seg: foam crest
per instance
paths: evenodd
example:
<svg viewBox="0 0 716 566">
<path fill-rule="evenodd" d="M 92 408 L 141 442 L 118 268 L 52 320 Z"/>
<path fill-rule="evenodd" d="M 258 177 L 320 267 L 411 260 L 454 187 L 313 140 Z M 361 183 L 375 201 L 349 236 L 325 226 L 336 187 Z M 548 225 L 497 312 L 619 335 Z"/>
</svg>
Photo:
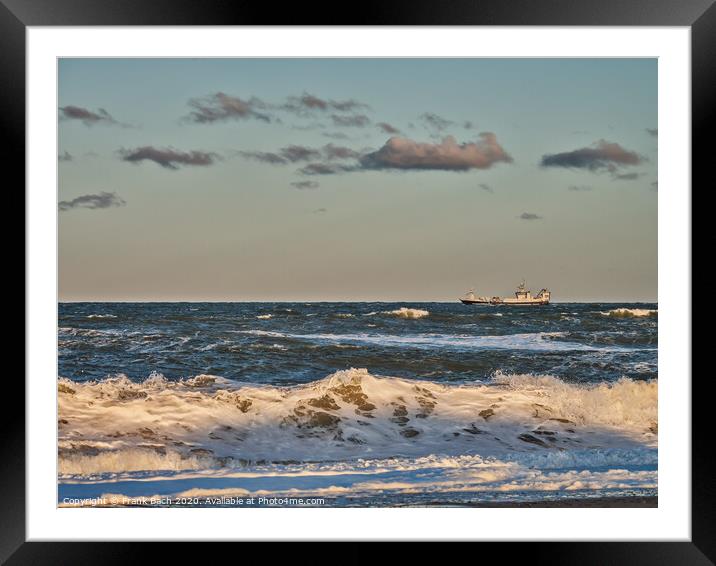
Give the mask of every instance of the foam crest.
<svg viewBox="0 0 716 566">
<path fill-rule="evenodd" d="M 289 333 L 252 329 L 254 330 L 238 330 L 233 332 L 249 335 L 333 344 L 374 345 L 395 348 L 406 348 L 477 349 L 530 350 L 555 351 L 629 351 L 623 347 L 611 345 L 607 346 L 593 346 L 565 340 L 565 332 L 542 332 L 493 335 L 447 334 L 426 333 L 422 334 L 390 334 L 366 332 L 352 333 L 317 333 L 307 334 Z"/>
<path fill-rule="evenodd" d="M 263 461 L 321 461 L 402 455 L 414 457 L 430 454 L 482 454 L 561 452 L 586 448 L 611 449 L 657 445 L 657 383 L 623 379 L 612 385 L 588 386 L 569 384 L 554 377 L 496 375 L 493 384 L 459 386 L 371 375 L 367 370 L 351 368 L 302 386 L 280 387 L 238 384 L 217 376 L 201 375 L 183 381 L 169 381 L 157 374 L 138 384 L 121 375 L 97 382 L 76 383 L 61 378 L 58 383 L 60 467 L 70 473 L 149 469 L 173 469 Z"/>
<path fill-rule="evenodd" d="M 230 504 L 215 499 L 221 497 L 322 497 L 335 498 L 350 497 L 351 505 L 366 497 L 368 505 L 374 505 L 377 497 L 415 495 L 431 496 L 450 494 L 451 500 L 465 494 L 473 497 L 500 499 L 519 493 L 520 500 L 539 499 L 548 494 L 572 497 L 578 494 L 598 490 L 616 491 L 655 490 L 657 486 L 656 450 L 636 450 L 631 453 L 620 451 L 604 452 L 595 469 L 584 468 L 596 464 L 591 454 L 576 451 L 571 459 L 563 458 L 555 465 L 535 466 L 537 458 L 513 459 L 509 460 L 475 455 L 445 456 L 433 454 L 416 458 L 364 459 L 348 462 L 334 462 L 299 464 L 260 465 L 240 468 L 230 467 L 208 471 L 196 470 L 168 471 L 150 476 L 128 473 L 95 475 L 89 478 L 74 478 L 71 483 L 60 484 L 60 502 L 65 497 L 103 498 L 108 501 L 122 501 L 118 489 L 130 489 L 132 493 L 124 498 L 141 496 L 158 499 L 163 496 L 197 498 L 205 504 Z"/>
<path fill-rule="evenodd" d="M 602 315 L 617 318 L 630 318 L 643 317 L 658 316 L 658 309 L 639 309 L 621 308 L 617 308 L 605 312 L 601 312 Z"/>
<path fill-rule="evenodd" d="M 430 314 L 428 310 L 410 308 L 404 307 L 395 310 L 389 311 L 384 311 L 384 314 L 392 315 L 403 318 L 409 318 L 414 319 L 426 317 Z"/>
</svg>

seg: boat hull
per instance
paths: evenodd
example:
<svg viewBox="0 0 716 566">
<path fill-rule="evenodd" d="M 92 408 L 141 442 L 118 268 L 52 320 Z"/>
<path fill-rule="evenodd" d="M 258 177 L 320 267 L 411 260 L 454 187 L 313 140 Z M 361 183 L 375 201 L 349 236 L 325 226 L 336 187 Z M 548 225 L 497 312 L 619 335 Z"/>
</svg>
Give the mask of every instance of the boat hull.
<svg viewBox="0 0 716 566">
<path fill-rule="evenodd" d="M 486 301 L 484 300 L 480 300 L 460 299 L 461 303 L 468 305 L 491 305 L 520 306 L 544 306 L 549 304 L 549 300 L 525 301 L 515 301 L 493 300 Z"/>
</svg>

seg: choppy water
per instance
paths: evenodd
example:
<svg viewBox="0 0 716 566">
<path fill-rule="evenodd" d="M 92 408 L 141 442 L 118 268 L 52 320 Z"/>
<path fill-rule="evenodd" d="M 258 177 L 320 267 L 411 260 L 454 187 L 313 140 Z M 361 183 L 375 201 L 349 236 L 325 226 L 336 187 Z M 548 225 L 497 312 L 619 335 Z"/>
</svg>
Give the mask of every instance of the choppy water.
<svg viewBox="0 0 716 566">
<path fill-rule="evenodd" d="M 617 308 L 656 309 L 655 305 L 555 304 L 544 307 L 465 306 L 458 303 L 399 304 L 375 303 L 231 303 L 127 304 L 77 303 L 59 305 L 59 375 L 75 380 L 99 379 L 122 372 L 134 380 L 142 380 L 155 370 L 170 379 L 211 374 L 242 382 L 290 385 L 311 382 L 343 368 L 365 367 L 375 374 L 458 383 L 489 379 L 494 372 L 551 374 L 571 382 L 592 382 L 622 378 L 655 379 L 657 371 L 657 316 L 605 316 Z"/>
<path fill-rule="evenodd" d="M 657 305 L 555 304 L 544 307 L 469 306 L 454 303 L 75 303 L 59 305 L 59 445 L 60 499 L 113 493 L 207 498 L 261 493 L 322 496 L 335 505 L 405 505 L 617 494 L 638 495 L 656 492 L 657 410 Z"/>
</svg>

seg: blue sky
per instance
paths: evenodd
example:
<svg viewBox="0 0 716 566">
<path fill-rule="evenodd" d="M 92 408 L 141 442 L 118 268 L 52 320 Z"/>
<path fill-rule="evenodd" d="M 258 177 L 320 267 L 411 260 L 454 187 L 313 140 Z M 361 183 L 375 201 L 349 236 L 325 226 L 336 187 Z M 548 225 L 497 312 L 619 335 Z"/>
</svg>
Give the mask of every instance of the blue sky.
<svg viewBox="0 0 716 566">
<path fill-rule="evenodd" d="M 657 300 L 657 63 L 655 59 L 63 59 L 59 61 L 59 100 L 60 300 L 453 300 L 470 286 L 488 295 L 509 293 L 523 277 L 535 288 L 550 287 L 556 300 Z"/>
</svg>

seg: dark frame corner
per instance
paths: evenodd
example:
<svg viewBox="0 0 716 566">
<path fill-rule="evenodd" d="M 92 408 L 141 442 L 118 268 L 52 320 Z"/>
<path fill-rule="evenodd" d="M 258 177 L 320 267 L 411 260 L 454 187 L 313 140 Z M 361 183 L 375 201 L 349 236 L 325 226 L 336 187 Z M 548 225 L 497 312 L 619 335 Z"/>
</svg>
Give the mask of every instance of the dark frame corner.
<svg viewBox="0 0 716 566">
<path fill-rule="evenodd" d="M 716 96 L 716 5 L 713 0 L 605 0 L 597 3 L 586 0 L 453 0 L 441 3 L 428 0 L 369 0 L 347 18 L 338 16 L 333 5 L 320 10 L 321 0 L 308 11 L 303 4 L 284 5 L 280 11 L 268 4 L 245 4 L 206 0 L 200 3 L 183 0 L 0 0 L 0 68 L 2 72 L 0 134 L 5 140 L 2 158 L 7 169 L 16 171 L 18 187 L 25 179 L 25 34 L 27 26 L 135 25 L 348 25 L 463 25 L 690 26 L 692 47 L 692 159 L 693 183 L 713 184 L 712 175 L 707 179 L 706 165 L 713 159 L 709 153 Z M 692 380 L 692 542 L 616 543 L 519 543 L 520 550 L 528 551 L 531 563 L 572 564 L 683 564 L 706 565 L 716 563 L 716 507 L 711 432 L 712 427 L 708 377 L 704 380 Z M 147 561 L 151 555 L 148 546 L 160 552 L 164 561 L 180 558 L 185 546 L 173 544 L 77 543 L 49 543 L 25 542 L 25 420 L 4 410 L 0 492 L 0 560 L 9 564 L 39 564 Z M 10 377 L 4 383 L 4 399 L 25 399 L 24 381 Z M 501 558 L 514 552 L 502 543 L 483 544 L 478 554 L 484 560 L 486 551 Z"/>
</svg>

